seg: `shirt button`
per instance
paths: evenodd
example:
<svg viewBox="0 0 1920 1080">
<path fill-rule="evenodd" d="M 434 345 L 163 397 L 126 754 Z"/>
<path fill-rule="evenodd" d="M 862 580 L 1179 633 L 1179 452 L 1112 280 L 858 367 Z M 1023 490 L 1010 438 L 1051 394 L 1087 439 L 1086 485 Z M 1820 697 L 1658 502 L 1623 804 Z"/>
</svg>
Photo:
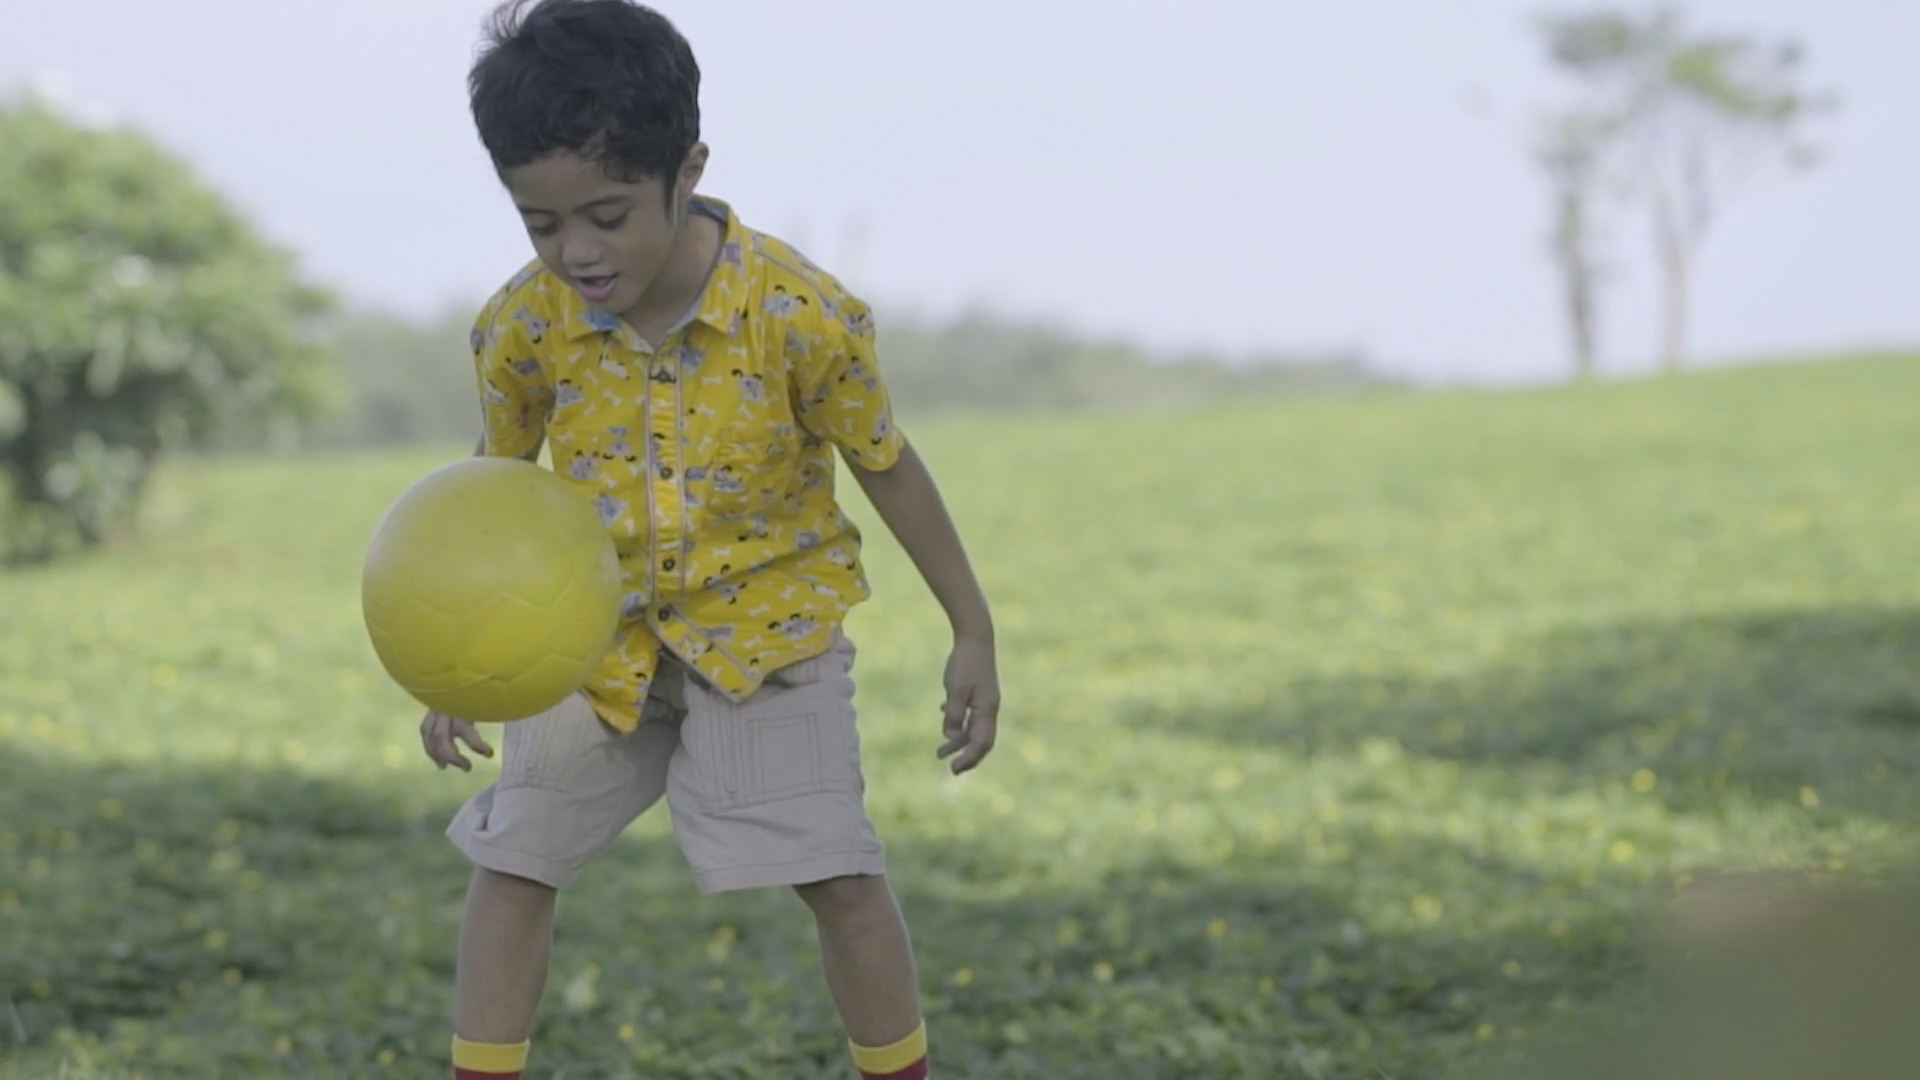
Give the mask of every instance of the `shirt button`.
<svg viewBox="0 0 1920 1080">
<path fill-rule="evenodd" d="M 671 466 L 662 466 L 658 472 L 662 479 L 671 479 L 675 473 Z"/>
<path fill-rule="evenodd" d="M 673 571 L 676 567 L 676 560 L 670 557 L 663 561 L 663 568 L 668 571 Z"/>
</svg>

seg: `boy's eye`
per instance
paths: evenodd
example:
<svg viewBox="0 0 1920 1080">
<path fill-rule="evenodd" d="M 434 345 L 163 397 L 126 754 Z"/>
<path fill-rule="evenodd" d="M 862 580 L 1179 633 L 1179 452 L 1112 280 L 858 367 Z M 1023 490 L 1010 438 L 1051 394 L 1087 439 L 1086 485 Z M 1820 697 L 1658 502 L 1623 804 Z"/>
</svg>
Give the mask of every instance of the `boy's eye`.
<svg viewBox="0 0 1920 1080">
<path fill-rule="evenodd" d="M 622 226 L 627 219 L 628 215 L 624 213 L 609 221 L 604 221 L 596 219 L 593 222 L 597 227 L 603 230 L 610 231 L 616 230 Z"/>
<path fill-rule="evenodd" d="M 527 227 L 530 234 L 536 236 L 544 237 L 554 235 L 558 229 L 557 225 L 552 224 L 538 225 L 529 224 Z"/>
</svg>

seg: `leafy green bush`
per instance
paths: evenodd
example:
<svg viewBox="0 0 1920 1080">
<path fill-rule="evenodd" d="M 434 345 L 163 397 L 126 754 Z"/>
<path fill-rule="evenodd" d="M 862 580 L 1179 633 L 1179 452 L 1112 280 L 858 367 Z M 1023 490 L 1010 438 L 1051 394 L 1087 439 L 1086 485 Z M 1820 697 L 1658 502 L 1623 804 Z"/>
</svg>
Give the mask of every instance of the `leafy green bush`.
<svg viewBox="0 0 1920 1080">
<path fill-rule="evenodd" d="M 39 559 L 105 539 L 128 523 L 158 456 L 170 446 L 259 443 L 321 413 L 333 400 L 327 354 L 311 333 L 311 320 L 330 306 L 325 294 L 299 281 L 292 256 L 265 243 L 227 202 L 151 139 L 137 132 L 82 128 L 35 100 L 0 109 L 0 303 L 0 524 L 0 559 Z"/>
</svg>

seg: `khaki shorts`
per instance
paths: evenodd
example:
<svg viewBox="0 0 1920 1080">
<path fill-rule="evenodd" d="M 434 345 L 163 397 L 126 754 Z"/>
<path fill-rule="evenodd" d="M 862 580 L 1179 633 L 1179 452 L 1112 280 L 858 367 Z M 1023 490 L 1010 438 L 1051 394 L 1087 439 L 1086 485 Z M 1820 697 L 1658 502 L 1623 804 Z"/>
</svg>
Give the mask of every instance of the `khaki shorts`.
<svg viewBox="0 0 1920 1080">
<path fill-rule="evenodd" d="M 585 865 L 608 849 L 629 825 L 665 796 L 679 844 L 702 893 L 803 884 L 844 876 L 884 873 L 884 848 L 865 809 L 852 673 L 855 647 L 842 636 L 830 652 L 771 674 L 758 694 L 737 706 L 675 660 L 663 659 L 637 731 L 624 736 L 603 722 L 578 694 L 546 713 L 506 725 L 500 776 L 459 810 L 446 834 L 476 865 L 561 888 L 571 884 Z"/>
</svg>

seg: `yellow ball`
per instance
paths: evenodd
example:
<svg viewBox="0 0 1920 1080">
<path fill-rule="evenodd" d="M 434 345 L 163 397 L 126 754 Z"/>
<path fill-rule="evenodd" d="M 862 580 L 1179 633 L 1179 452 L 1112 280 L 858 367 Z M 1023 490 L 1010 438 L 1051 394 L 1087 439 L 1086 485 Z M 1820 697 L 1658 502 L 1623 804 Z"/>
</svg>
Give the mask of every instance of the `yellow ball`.
<svg viewBox="0 0 1920 1080">
<path fill-rule="evenodd" d="M 363 613 L 375 653 L 394 682 L 431 709 L 471 722 L 505 722 L 536 716 L 581 688 L 612 646 L 622 601 L 622 573 L 613 542 L 590 501 L 546 468 L 515 458 L 477 457 L 439 468 L 414 484 L 391 506 L 376 530 L 365 557 L 362 580 Z"/>
</svg>

